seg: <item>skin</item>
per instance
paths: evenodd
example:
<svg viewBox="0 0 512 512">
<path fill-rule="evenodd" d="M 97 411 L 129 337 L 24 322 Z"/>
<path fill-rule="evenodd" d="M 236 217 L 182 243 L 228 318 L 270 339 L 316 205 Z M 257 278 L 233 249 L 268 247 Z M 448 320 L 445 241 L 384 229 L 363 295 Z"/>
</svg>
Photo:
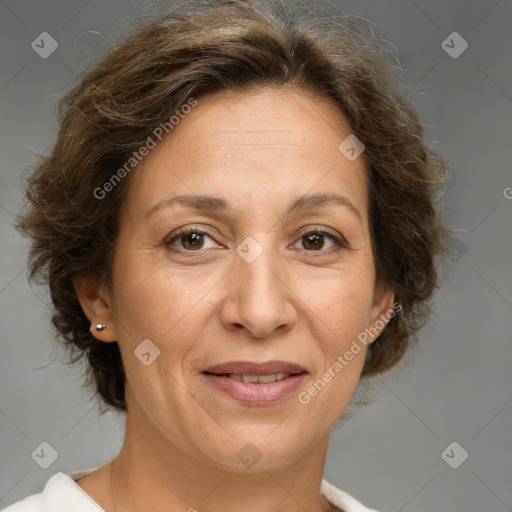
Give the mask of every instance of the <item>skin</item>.
<svg viewBox="0 0 512 512">
<path fill-rule="evenodd" d="M 327 100 L 293 89 L 263 89 L 249 93 L 220 92 L 198 100 L 198 104 L 132 172 L 129 191 L 120 213 L 120 228 L 115 247 L 112 284 L 109 288 L 91 276 L 74 279 L 75 289 L 92 327 L 100 322 L 108 324 L 104 331 L 90 331 L 102 342 L 118 341 L 127 375 L 126 396 L 128 407 L 124 444 L 113 465 L 114 504 L 110 487 L 111 462 L 79 481 L 79 485 L 107 511 L 190 510 L 235 512 L 243 502 L 245 512 L 307 510 L 313 512 L 336 510 L 319 493 L 331 430 L 349 403 L 358 384 L 366 350 L 366 346 L 306 405 L 299 403 L 296 394 L 269 406 L 243 405 L 212 387 L 201 374 L 208 366 L 234 360 L 268 361 L 277 359 L 299 363 L 309 372 L 298 392 L 307 390 L 351 345 L 359 333 L 372 326 L 394 303 L 394 294 L 383 283 L 376 284 L 369 228 L 367 174 L 362 156 L 350 162 L 337 147 L 352 132 L 348 122 Z M 159 209 L 145 220 L 145 213 L 158 202 L 177 195 L 194 193 L 224 198 L 230 205 L 226 213 L 198 212 L 178 205 Z M 334 193 L 346 196 L 360 212 L 361 219 L 345 205 L 329 204 L 283 217 L 284 209 L 294 200 L 306 194 Z M 178 228 L 191 225 L 210 231 L 195 248 L 186 235 L 174 241 L 170 251 L 165 243 Z M 250 264 L 237 254 L 236 247 L 249 235 L 263 247 L 263 253 Z M 160 350 L 160 356 L 146 367 L 133 353 L 143 339 L 150 339 Z M 312 246 L 302 232 L 313 227 L 344 237 L 351 248 L 338 247 L 327 235 Z M 244 466 L 236 454 L 248 441 L 256 446 L 262 457 L 251 469 Z"/>
</svg>

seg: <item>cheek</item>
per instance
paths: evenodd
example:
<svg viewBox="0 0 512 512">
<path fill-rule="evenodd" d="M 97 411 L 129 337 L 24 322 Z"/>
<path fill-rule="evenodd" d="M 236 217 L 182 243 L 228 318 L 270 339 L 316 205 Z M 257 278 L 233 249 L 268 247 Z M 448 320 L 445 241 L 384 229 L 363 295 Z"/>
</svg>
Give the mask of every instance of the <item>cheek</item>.
<svg viewBox="0 0 512 512">
<path fill-rule="evenodd" d="M 346 281 L 342 284 L 333 282 L 314 295 L 309 305 L 315 314 L 305 313 L 312 319 L 311 332 L 315 341 L 311 353 L 316 355 L 317 365 L 308 386 L 297 396 L 300 407 L 304 408 L 304 413 L 320 419 L 324 428 L 332 427 L 349 403 L 359 382 L 368 346 L 357 337 L 369 326 L 372 288 L 357 280 L 350 282 Z"/>
<path fill-rule="evenodd" d="M 338 302 L 327 305 L 323 316 L 323 320 L 330 328 L 332 332 L 328 346 L 325 347 L 326 358 L 331 361 L 348 350 L 354 341 L 358 340 L 358 336 L 369 326 L 370 310 L 370 301 L 366 295 L 361 295 L 351 294 L 345 296 Z M 362 349 L 366 348 L 364 344 L 359 343 Z"/>
<path fill-rule="evenodd" d="M 132 352 L 144 339 L 149 339 L 157 345 L 161 351 L 161 356 L 166 359 L 172 355 L 173 359 L 178 359 L 190 348 L 199 336 L 206 317 L 211 313 L 211 298 L 215 289 L 214 285 L 219 279 L 201 270 L 188 271 L 173 269 L 164 264 L 155 268 L 147 264 L 150 258 L 141 257 L 138 262 L 136 258 L 129 263 L 118 258 L 114 279 L 115 297 L 113 312 L 116 322 L 120 327 L 118 337 L 122 350 Z"/>
<path fill-rule="evenodd" d="M 316 278 L 303 276 L 295 281 L 294 288 L 304 307 L 303 313 L 315 323 L 315 332 L 325 333 L 324 339 L 329 339 L 328 347 L 329 351 L 342 349 L 345 342 L 357 335 L 368 326 L 371 311 L 373 291 L 370 272 L 366 269 L 358 268 L 347 268 Z"/>
<path fill-rule="evenodd" d="M 200 337 L 206 319 L 211 313 L 208 297 L 205 293 L 213 287 L 212 277 L 198 275 L 194 277 L 191 272 L 178 272 L 163 266 L 156 269 L 147 266 L 146 261 L 123 267 L 123 262 L 119 260 L 119 266 L 115 268 L 117 273 L 115 310 L 116 330 L 119 325 L 118 339 L 129 386 L 137 397 L 138 403 L 144 403 L 149 415 L 150 404 L 155 407 L 160 406 L 168 401 L 169 389 L 173 389 L 173 393 L 179 393 L 186 379 L 183 373 L 183 363 L 194 344 Z M 136 355 L 150 353 L 148 366 Z M 150 340 L 152 344 L 148 344 L 145 340 Z"/>
<path fill-rule="evenodd" d="M 345 272 L 339 272 L 322 282 L 316 287 L 304 280 L 300 280 L 302 297 L 308 297 L 303 313 L 304 318 L 309 318 L 311 323 L 309 327 L 314 343 L 309 354 L 316 354 L 316 372 L 312 377 L 307 388 L 297 397 L 301 407 L 305 407 L 305 412 L 319 418 L 323 418 L 325 428 L 336 421 L 350 401 L 359 382 L 367 347 L 358 337 L 369 325 L 373 287 L 371 281 L 371 272 L 357 272 L 353 269 Z"/>
</svg>

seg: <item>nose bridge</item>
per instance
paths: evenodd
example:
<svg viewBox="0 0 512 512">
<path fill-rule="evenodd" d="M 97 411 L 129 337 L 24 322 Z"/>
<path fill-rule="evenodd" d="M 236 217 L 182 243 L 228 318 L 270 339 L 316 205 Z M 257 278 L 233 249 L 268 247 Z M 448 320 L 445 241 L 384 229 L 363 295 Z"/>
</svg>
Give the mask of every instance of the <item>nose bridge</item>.
<svg viewBox="0 0 512 512">
<path fill-rule="evenodd" d="M 224 318 L 231 325 L 242 326 L 249 330 L 254 337 L 266 337 L 279 327 L 286 325 L 291 325 L 294 317 L 293 308 L 289 300 L 289 292 L 283 281 L 281 275 L 283 271 L 279 256 L 271 245 L 271 234 L 261 236 L 247 237 L 236 249 L 236 254 L 231 281 L 231 288 L 228 292 L 229 299 Z"/>
<path fill-rule="evenodd" d="M 249 293 L 249 298 L 258 298 L 269 300 L 278 300 L 281 293 L 281 283 L 276 276 L 279 271 L 279 256 L 272 246 L 271 235 L 268 233 L 256 237 L 249 236 L 236 248 L 237 256 L 235 263 L 237 276 L 240 280 L 241 291 L 247 290 Z"/>
</svg>

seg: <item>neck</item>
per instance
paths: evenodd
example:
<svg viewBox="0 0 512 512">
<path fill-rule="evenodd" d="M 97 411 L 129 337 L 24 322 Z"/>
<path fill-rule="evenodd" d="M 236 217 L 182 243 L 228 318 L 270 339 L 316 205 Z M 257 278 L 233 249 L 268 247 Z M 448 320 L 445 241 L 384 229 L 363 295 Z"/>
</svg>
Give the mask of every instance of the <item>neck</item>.
<svg viewBox="0 0 512 512">
<path fill-rule="evenodd" d="M 329 439 L 328 435 L 305 455 L 291 464 L 268 470 L 245 472 L 229 468 L 223 469 L 206 463 L 186 453 L 155 429 L 151 432 L 143 431 L 133 421 L 128 413 L 124 445 L 116 458 L 112 478 L 112 489 L 116 512 L 122 512 L 158 510 L 211 511 L 238 512 L 242 503 L 245 512 L 254 512 L 264 510 L 270 512 L 294 512 L 301 510 L 320 512 L 336 510 L 319 494 Z"/>
</svg>

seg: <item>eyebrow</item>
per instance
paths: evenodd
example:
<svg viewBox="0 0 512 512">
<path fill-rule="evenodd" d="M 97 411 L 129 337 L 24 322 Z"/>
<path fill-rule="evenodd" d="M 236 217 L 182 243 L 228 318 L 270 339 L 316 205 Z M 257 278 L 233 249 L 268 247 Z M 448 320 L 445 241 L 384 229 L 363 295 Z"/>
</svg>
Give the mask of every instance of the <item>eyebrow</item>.
<svg viewBox="0 0 512 512">
<path fill-rule="evenodd" d="M 176 204 L 195 210 L 199 212 L 222 213 L 229 210 L 229 205 L 224 199 L 205 195 L 195 194 L 189 194 L 163 199 L 151 207 L 144 215 L 144 219 L 147 219 L 157 211 L 165 207 L 170 207 Z M 361 222 L 363 221 L 361 213 L 357 208 L 346 196 L 334 194 L 310 194 L 295 199 L 287 208 L 282 216 L 285 217 L 293 213 L 304 211 L 317 209 L 325 205 L 332 204 L 343 206 L 351 211 L 358 217 Z"/>
</svg>

